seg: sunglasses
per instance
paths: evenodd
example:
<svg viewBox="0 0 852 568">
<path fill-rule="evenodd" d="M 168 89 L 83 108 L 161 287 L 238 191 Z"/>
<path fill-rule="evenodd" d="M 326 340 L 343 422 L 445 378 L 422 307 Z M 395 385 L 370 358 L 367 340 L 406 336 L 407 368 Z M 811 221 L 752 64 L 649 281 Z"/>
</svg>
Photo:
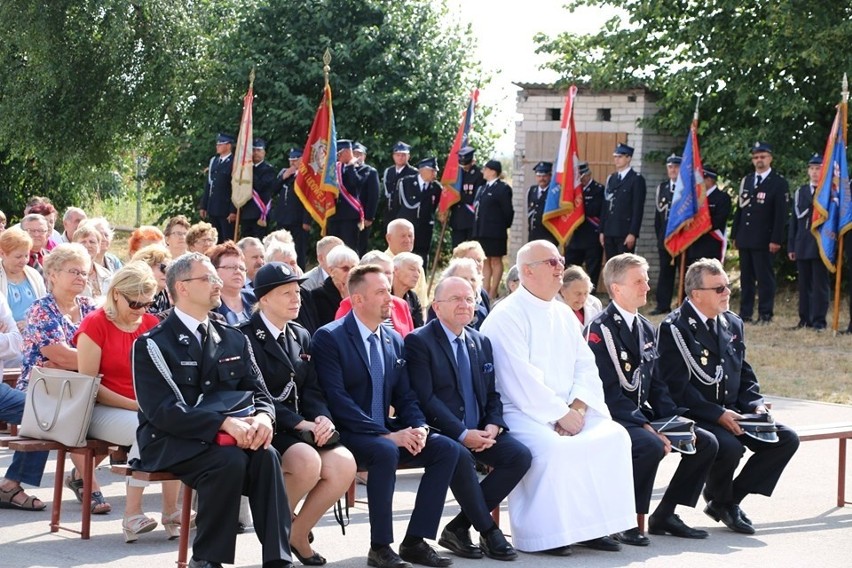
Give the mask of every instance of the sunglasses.
<svg viewBox="0 0 852 568">
<path fill-rule="evenodd" d="M 561 257 L 555 257 L 557 258 L 552 258 L 541 260 L 535 261 L 528 263 L 528 266 L 532 266 L 545 263 L 552 267 L 552 268 L 563 267 L 565 266 L 565 260 Z"/>
<path fill-rule="evenodd" d="M 154 301 L 141 302 L 134 300 L 132 300 L 125 295 L 121 294 L 124 298 L 128 305 L 130 309 L 136 310 L 141 309 L 146 309 L 150 307 L 154 304 Z"/>
<path fill-rule="evenodd" d="M 168 264 L 166 263 L 160 263 L 159 266 L 159 270 L 164 274 L 165 274 L 168 267 Z"/>
<path fill-rule="evenodd" d="M 718 294 L 722 294 L 726 291 L 731 290 L 730 289 L 729 285 L 719 285 L 721 286 L 711 287 L 706 287 L 696 288 L 699 290 L 712 290 L 716 292 Z"/>
</svg>

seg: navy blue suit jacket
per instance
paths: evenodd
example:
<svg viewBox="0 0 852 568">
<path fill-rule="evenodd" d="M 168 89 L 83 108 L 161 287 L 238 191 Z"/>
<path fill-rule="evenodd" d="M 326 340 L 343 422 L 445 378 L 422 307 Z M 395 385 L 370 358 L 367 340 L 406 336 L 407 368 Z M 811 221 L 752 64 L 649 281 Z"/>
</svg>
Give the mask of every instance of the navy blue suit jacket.
<svg viewBox="0 0 852 568">
<path fill-rule="evenodd" d="M 343 432 L 381 435 L 409 427 L 417 428 L 426 425 L 426 420 L 418 405 L 415 393 L 410 386 L 405 360 L 402 337 L 388 326 L 381 325 L 381 346 L 384 358 L 384 417 L 388 416 L 390 404 L 394 406 L 397 417 L 392 421 L 386 417 L 384 425 L 377 424 L 371 417 L 372 386 L 368 355 L 354 316 L 351 311 L 344 317 L 320 328 L 313 337 L 312 350 L 317 356 L 314 361 L 320 384 L 323 389 L 337 429 Z"/>
<path fill-rule="evenodd" d="M 455 353 L 455 346 L 451 345 L 439 320 L 433 319 L 429 323 L 407 335 L 405 339 L 406 359 L 411 386 L 417 394 L 422 408 L 430 424 L 447 436 L 457 440 L 466 428 L 463 421 L 464 413 L 464 402 Z M 482 429 L 489 423 L 508 429 L 503 419 L 503 407 L 500 397 L 495 388 L 495 376 L 491 343 L 485 336 L 467 327 L 465 334 L 479 414 L 478 428 Z"/>
</svg>

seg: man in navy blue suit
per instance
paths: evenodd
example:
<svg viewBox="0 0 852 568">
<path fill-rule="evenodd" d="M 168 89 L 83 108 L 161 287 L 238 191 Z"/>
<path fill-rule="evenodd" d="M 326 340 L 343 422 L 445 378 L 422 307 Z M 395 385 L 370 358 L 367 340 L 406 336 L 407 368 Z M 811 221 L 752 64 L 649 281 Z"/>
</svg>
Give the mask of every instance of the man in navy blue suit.
<svg viewBox="0 0 852 568">
<path fill-rule="evenodd" d="M 511 560 L 517 557 L 517 552 L 507 541 L 488 513 L 504 499 L 529 469 L 532 458 L 527 447 L 507 433 L 500 397 L 496 391 L 493 358 L 490 341 L 480 333 L 466 326 L 473 318 L 475 299 L 473 288 L 468 281 L 458 277 L 449 277 L 438 283 L 433 304 L 437 318 L 406 336 L 405 343 L 410 380 L 430 424 L 469 450 L 462 453 L 451 488 L 462 510 L 442 531 L 439 543 L 461 557 L 480 558 L 484 555 L 499 560 Z M 474 468 L 474 459 L 493 468 L 477 489 Z M 480 534 L 480 546 L 473 546 L 469 534 L 471 524 Z"/>
<path fill-rule="evenodd" d="M 316 369 L 343 444 L 352 451 L 360 467 L 368 472 L 367 492 L 371 534 L 371 544 L 367 560 L 368 565 L 379 568 L 411 568 L 410 562 L 433 567 L 448 567 L 453 560 L 438 555 L 423 538 L 435 539 L 447 491 L 461 453 L 459 445 L 446 437 L 430 432 L 408 379 L 401 336 L 383 323 L 389 317 L 392 299 L 389 282 L 379 266 L 369 264 L 352 268 L 348 282 L 352 311 L 344 317 L 320 328 L 313 337 L 313 346 L 323 356 L 315 358 Z M 389 547 L 393 540 L 393 495 L 398 464 L 423 467 L 424 471 L 406 533 L 397 554 Z M 388 418 L 390 405 L 395 406 L 396 418 Z"/>
</svg>

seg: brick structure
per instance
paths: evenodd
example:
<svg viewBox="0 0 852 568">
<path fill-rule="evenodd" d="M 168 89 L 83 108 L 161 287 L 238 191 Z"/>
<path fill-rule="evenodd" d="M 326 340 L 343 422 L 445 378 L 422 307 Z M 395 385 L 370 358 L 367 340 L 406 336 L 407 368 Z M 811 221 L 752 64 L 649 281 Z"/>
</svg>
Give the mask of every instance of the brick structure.
<svg viewBox="0 0 852 568">
<path fill-rule="evenodd" d="M 645 257 L 651 266 L 651 283 L 656 281 L 658 259 L 654 237 L 654 199 L 656 186 L 666 177 L 664 158 L 685 141 L 655 134 L 639 126 L 639 121 L 657 112 L 653 94 L 642 87 L 620 91 L 592 91 L 581 87 L 576 98 L 575 121 L 578 137 L 580 159 L 589 162 L 595 179 L 602 183 L 613 170 L 612 152 L 617 142 L 624 142 L 636 149 L 631 166 L 645 177 L 648 190 L 637 253 Z M 510 235 L 509 250 L 510 260 L 527 240 L 526 190 L 536 181 L 532 169 L 538 161 L 554 161 L 559 142 L 565 92 L 547 85 L 520 83 L 517 98 L 516 112 L 523 118 L 516 123 L 515 146 L 512 181 L 514 206 L 516 213 Z M 644 158 L 653 152 L 661 158 L 648 161 Z"/>
</svg>

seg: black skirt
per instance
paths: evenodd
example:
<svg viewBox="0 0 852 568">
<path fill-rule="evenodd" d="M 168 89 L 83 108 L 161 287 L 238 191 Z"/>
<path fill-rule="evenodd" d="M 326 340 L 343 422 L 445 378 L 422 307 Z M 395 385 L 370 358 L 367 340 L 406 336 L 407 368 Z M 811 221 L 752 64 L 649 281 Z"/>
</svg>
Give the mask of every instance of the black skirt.
<svg viewBox="0 0 852 568">
<path fill-rule="evenodd" d="M 501 257 L 507 254 L 507 238 L 476 238 L 481 245 L 485 253 L 486 257 Z"/>
</svg>

